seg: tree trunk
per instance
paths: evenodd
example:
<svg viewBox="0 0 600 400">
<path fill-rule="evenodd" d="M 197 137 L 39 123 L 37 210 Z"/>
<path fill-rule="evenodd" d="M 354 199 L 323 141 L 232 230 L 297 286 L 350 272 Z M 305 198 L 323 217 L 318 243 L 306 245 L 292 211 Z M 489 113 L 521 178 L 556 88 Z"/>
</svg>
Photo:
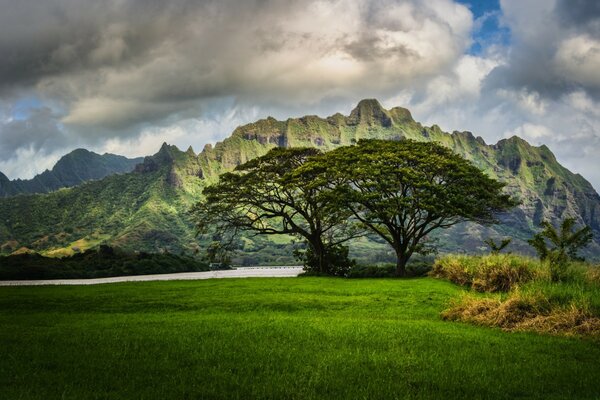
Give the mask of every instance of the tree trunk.
<svg viewBox="0 0 600 400">
<path fill-rule="evenodd" d="M 317 264 L 318 272 L 323 273 L 327 273 L 327 267 L 325 257 L 325 246 L 320 239 L 315 239 L 309 242 L 313 251 L 313 255 L 315 260 Z"/>
<path fill-rule="evenodd" d="M 396 263 L 396 276 L 400 277 L 404 277 L 407 276 L 407 272 L 406 267 L 408 261 L 410 257 L 406 255 L 405 251 L 401 249 L 396 249 L 397 260 Z"/>
</svg>

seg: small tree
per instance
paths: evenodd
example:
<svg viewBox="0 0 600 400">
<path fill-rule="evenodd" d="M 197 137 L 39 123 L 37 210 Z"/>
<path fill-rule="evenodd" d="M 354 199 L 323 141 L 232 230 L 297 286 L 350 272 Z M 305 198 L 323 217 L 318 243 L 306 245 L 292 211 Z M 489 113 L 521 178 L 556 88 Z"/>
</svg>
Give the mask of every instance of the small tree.
<svg viewBox="0 0 600 400">
<path fill-rule="evenodd" d="M 489 238 L 484 241 L 485 245 L 486 243 L 490 248 L 490 250 L 492 255 L 497 255 L 512 242 L 512 238 L 503 238 L 499 244 L 495 242 L 493 238 Z"/>
<path fill-rule="evenodd" d="M 536 251 L 540 260 L 549 262 L 552 281 L 558 281 L 563 279 L 568 262 L 572 260 L 581 262 L 583 258 L 578 256 L 578 251 L 588 245 L 594 236 L 589 226 L 585 226 L 573 232 L 576 222 L 575 218 L 565 218 L 561 224 L 559 232 L 549 221 L 544 221 L 540 224 L 543 229 L 532 238 L 528 242 Z"/>
<path fill-rule="evenodd" d="M 466 160 L 449 149 L 431 142 L 366 140 L 361 140 L 356 146 L 340 147 L 303 166 L 301 170 L 319 171 L 320 180 L 316 184 L 321 185 L 334 184 L 338 202 L 348 209 L 366 227 L 384 239 L 395 251 L 397 258 L 396 273 L 400 276 L 406 275 L 406 264 L 414 253 L 427 252 L 426 238 L 429 233 L 438 228 L 446 228 L 465 221 L 489 224 L 496 222 L 495 214 L 513 207 L 516 203 L 507 195 L 502 193 L 503 184 L 490 178 Z"/>
<path fill-rule="evenodd" d="M 231 243 L 233 238 L 241 231 L 249 231 L 260 235 L 287 234 L 300 237 L 306 241 L 310 251 L 304 252 L 304 261 L 307 269 L 322 273 L 344 274 L 337 268 L 333 268 L 332 262 L 351 266 L 341 244 L 355 235 L 348 221 L 351 213 L 334 202 L 335 198 L 328 195 L 328 186 L 314 183 L 314 176 L 309 173 L 297 174 L 296 170 L 310 159 L 319 156 L 322 152 L 313 148 L 275 148 L 265 155 L 238 166 L 233 172 L 221 175 L 217 183 L 206 187 L 202 194 L 206 197 L 193 208 L 199 233 L 204 234 L 213 231 L 223 238 L 223 244 Z"/>
</svg>

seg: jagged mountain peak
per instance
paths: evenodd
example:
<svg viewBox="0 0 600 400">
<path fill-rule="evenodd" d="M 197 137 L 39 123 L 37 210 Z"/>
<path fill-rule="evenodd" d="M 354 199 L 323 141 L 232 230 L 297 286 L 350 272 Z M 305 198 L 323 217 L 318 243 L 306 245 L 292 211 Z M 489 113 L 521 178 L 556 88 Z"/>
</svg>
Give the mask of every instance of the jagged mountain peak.
<svg viewBox="0 0 600 400">
<path fill-rule="evenodd" d="M 384 109 L 377 99 L 365 99 L 360 101 L 356 107 L 351 111 L 350 115 L 347 119 L 349 125 L 358 125 L 375 126 L 377 125 L 385 127 L 390 127 L 393 122 L 391 117 L 387 110 Z"/>
</svg>

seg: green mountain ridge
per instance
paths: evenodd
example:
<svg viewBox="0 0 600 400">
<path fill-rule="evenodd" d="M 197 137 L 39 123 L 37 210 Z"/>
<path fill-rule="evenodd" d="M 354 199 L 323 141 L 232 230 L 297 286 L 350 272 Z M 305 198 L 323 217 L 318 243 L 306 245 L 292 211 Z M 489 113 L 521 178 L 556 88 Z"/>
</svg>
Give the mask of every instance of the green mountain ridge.
<svg viewBox="0 0 600 400">
<path fill-rule="evenodd" d="M 538 224 L 544 219 L 556 222 L 569 215 L 592 227 L 596 236 L 593 245 L 588 248 L 587 254 L 597 258 L 600 254 L 600 197 L 585 179 L 561 166 L 546 146 L 534 147 L 516 136 L 491 145 L 469 132 L 445 133 L 437 126 L 426 127 L 415 121 L 408 110 L 400 107 L 385 110 L 376 100 L 362 100 L 349 116 L 336 114 L 326 118 L 308 116 L 280 121 L 270 117 L 236 128 L 230 137 L 213 146 L 207 145 L 199 155 L 190 148 L 185 152 L 165 143 L 155 155 L 147 157 L 130 173 L 113 176 L 49 194 L 0 199 L 0 252 L 7 254 L 25 248 L 51 255 L 62 255 L 104 243 L 132 250 L 146 251 L 196 252 L 206 244 L 196 242 L 194 226 L 187 210 L 200 198 L 203 187 L 217 179 L 218 175 L 277 146 L 314 146 L 325 151 L 366 138 L 397 140 L 407 138 L 423 141 L 437 141 L 464 156 L 491 176 L 507 183 L 507 190 L 520 199 L 523 204 L 500 217 L 502 224 L 489 227 L 467 224 L 438 232 L 435 237 L 443 251 L 484 251 L 483 240 L 489 237 L 513 236 L 512 251 L 531 252 L 526 240 L 532 236 Z M 292 261 L 290 238 L 244 237 L 238 261 L 245 263 L 288 263 Z M 351 250 L 357 257 L 373 261 L 384 260 L 389 251 L 385 245 L 372 240 L 362 239 L 351 244 Z"/>
<path fill-rule="evenodd" d="M 141 162 L 143 158 L 130 159 L 123 156 L 106 153 L 102 155 L 83 149 L 77 149 L 62 157 L 51 170 L 47 170 L 31 179 L 25 180 L 20 179 L 10 180 L 0 172 L 0 197 L 9 197 L 22 194 L 47 193 L 63 188 L 76 186 L 90 180 L 98 180 L 113 174 L 131 172 L 137 164 Z"/>
</svg>

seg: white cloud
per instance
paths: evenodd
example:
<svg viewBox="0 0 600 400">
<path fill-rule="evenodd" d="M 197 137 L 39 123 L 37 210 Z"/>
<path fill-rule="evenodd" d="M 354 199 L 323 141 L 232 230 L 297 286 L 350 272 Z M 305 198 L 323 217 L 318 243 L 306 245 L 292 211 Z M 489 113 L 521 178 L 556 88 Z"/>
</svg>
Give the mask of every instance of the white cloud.
<svg viewBox="0 0 600 400">
<path fill-rule="evenodd" d="M 561 42 L 555 55 L 555 62 L 558 70 L 564 74 L 565 78 L 569 80 L 585 86 L 600 87 L 600 39 L 591 37 L 586 34 L 567 39 Z"/>
<path fill-rule="evenodd" d="M 542 98 L 538 92 L 532 91 L 522 87 L 520 90 L 516 90 L 498 89 L 496 92 L 497 96 L 502 99 L 510 101 L 517 105 L 525 112 L 536 115 L 544 115 L 547 109 L 547 101 Z"/>
<path fill-rule="evenodd" d="M 0 171 L 5 174 L 8 178 L 15 179 L 17 178 L 28 179 L 43 172 L 47 169 L 51 169 L 64 154 L 64 150 L 56 151 L 50 154 L 42 150 L 36 150 L 33 146 L 28 148 L 20 148 L 15 152 L 12 158 L 0 160 Z"/>
</svg>

